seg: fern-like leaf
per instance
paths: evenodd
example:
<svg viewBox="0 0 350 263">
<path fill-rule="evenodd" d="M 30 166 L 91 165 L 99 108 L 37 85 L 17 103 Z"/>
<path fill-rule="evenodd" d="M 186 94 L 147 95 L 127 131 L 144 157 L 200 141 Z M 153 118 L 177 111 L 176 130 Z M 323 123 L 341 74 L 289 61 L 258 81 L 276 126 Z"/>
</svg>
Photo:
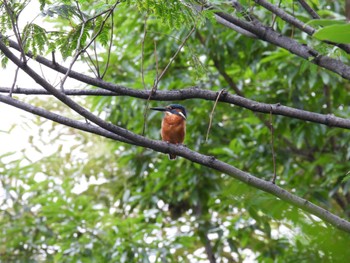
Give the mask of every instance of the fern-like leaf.
<svg viewBox="0 0 350 263">
<path fill-rule="evenodd" d="M 7 56 L 6 56 L 0 51 L 1 66 L 2 68 L 6 68 L 8 61 L 9 60 Z"/>
<path fill-rule="evenodd" d="M 99 36 L 98 34 L 97 39 L 101 44 L 103 47 L 107 46 L 108 44 L 110 33 L 111 32 L 109 32 L 111 28 L 109 24 L 107 23 L 106 22 L 103 26 L 103 21 L 104 21 L 102 17 L 98 17 L 96 20 L 94 30 L 93 36 L 99 32 Z M 102 26 L 102 30 L 101 28 Z"/>
<path fill-rule="evenodd" d="M 200 13 L 196 11 L 193 7 L 195 1 L 189 0 L 160 1 L 154 0 L 127 0 L 126 2 L 130 5 L 135 5 L 142 11 L 146 12 L 151 13 L 159 18 L 170 27 L 180 28 L 184 26 L 184 25 L 188 27 L 193 26 L 194 23 L 204 19 L 203 18 Z"/>
<path fill-rule="evenodd" d="M 72 30 L 69 32 L 67 36 L 58 40 L 59 42 L 59 49 L 61 53 L 63 58 L 65 59 L 72 55 L 74 50 L 79 49 L 81 49 L 85 47 L 87 40 L 90 36 L 89 30 L 90 32 L 91 28 L 91 23 L 86 23 L 83 29 L 83 24 L 81 24 L 74 26 Z M 77 47 L 79 39 L 80 37 L 80 45 L 81 46 Z M 81 30 L 83 30 L 83 32 L 81 34 Z"/>
<path fill-rule="evenodd" d="M 24 48 L 27 53 L 30 49 L 35 57 L 39 54 L 43 54 L 45 49 L 45 46 L 48 42 L 47 34 L 45 29 L 36 24 L 32 23 L 31 24 L 27 24 L 24 28 L 23 33 L 23 38 Z"/>
<path fill-rule="evenodd" d="M 42 11 L 42 14 L 45 16 L 54 17 L 55 15 L 64 19 L 71 19 L 75 17 L 78 18 L 83 21 L 84 20 L 88 18 L 84 13 L 78 10 L 76 6 L 72 6 L 67 4 L 64 4 L 60 5 L 53 5 L 46 9 Z M 83 17 L 80 16 L 84 15 L 83 16 Z"/>
</svg>

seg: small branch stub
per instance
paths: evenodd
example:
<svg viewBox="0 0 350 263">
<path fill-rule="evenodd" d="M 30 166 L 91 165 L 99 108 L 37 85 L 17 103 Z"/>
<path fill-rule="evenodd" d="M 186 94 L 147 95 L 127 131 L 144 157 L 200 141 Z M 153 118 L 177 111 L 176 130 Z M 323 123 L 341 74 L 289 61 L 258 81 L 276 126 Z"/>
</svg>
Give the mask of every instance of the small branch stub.
<svg viewBox="0 0 350 263">
<path fill-rule="evenodd" d="M 206 142 L 208 142 L 208 139 L 210 131 L 212 124 L 213 117 L 215 109 L 219 99 L 225 90 L 226 89 L 222 89 L 218 94 L 216 99 L 212 110 L 210 114 L 209 124 L 208 127 L 206 137 Z"/>
</svg>

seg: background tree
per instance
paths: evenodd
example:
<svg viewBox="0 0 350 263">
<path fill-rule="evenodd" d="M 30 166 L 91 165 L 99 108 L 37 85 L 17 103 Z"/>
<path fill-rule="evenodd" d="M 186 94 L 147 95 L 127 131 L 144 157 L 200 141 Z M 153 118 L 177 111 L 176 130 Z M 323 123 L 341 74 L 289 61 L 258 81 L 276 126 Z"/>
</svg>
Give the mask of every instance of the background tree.
<svg viewBox="0 0 350 263">
<path fill-rule="evenodd" d="M 21 13 L 31 1 L 5 1 L 1 2 L 1 26 L 0 45 L 2 64 L 13 63 L 43 88 L 16 87 L 16 77 L 12 87 L 1 87 L 0 101 L 40 116 L 35 123 L 50 126 L 49 137 L 42 129 L 31 146 L 38 148 L 36 139 L 50 143 L 59 140 L 56 152 L 34 163 L 24 162 L 26 154 L 8 161 L 9 153 L 1 155 L 1 185 L 4 193 L 1 206 L 0 255 L 6 261 L 167 262 L 240 262 L 245 260 L 289 262 L 345 261 L 349 256 L 349 193 L 348 166 L 350 148 L 346 129 L 350 128 L 348 100 L 350 69 L 348 65 L 349 37 L 344 33 L 350 26 L 344 22 L 345 3 L 330 1 L 236 1 L 230 2 L 168 1 L 40 1 L 40 10 L 34 11 L 45 16 L 45 25 L 34 19 L 21 27 Z M 174 146 L 158 141 L 161 115 L 147 110 L 150 105 L 166 105 L 170 101 L 180 101 L 188 110 L 186 146 Z M 61 73 L 59 83 L 49 78 L 48 70 Z M 78 88 L 67 86 L 67 77 L 82 82 Z M 181 157 L 174 161 L 156 152 L 173 153 Z M 90 71 L 82 73 L 78 66 L 89 65 Z M 18 94 L 34 95 L 29 100 Z M 37 64 L 46 66 L 42 72 Z M 62 56 L 65 66 L 58 63 Z M 47 119 L 63 124 L 49 123 Z M 88 188 L 81 186 L 86 180 Z M 64 142 L 68 135 L 70 143 Z"/>
</svg>

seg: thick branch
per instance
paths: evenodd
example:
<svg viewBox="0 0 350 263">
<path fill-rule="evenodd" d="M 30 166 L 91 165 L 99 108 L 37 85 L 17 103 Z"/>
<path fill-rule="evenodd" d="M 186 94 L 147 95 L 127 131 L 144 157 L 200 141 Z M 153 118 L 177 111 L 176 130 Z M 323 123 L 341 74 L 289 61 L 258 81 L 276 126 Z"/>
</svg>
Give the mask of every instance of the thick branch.
<svg viewBox="0 0 350 263">
<path fill-rule="evenodd" d="M 304 23 L 293 16 L 288 14 L 282 9 L 264 0 L 254 0 L 256 3 L 262 6 L 282 19 L 287 22 L 293 25 L 302 31 L 306 32 L 307 34 L 312 35 L 316 30 L 310 26 Z"/>
<path fill-rule="evenodd" d="M 324 56 L 320 54 L 315 50 L 311 48 L 306 45 L 298 43 L 297 41 L 288 37 L 282 35 L 276 32 L 272 29 L 268 27 L 263 25 L 259 22 L 253 22 L 251 23 L 241 20 L 226 13 L 221 12 L 217 12 L 216 15 L 225 20 L 229 23 L 235 25 L 244 29 L 250 32 L 255 35 L 260 39 L 275 45 L 283 48 L 294 54 L 311 62 L 321 67 L 325 68 L 338 74 L 344 78 L 350 80 L 350 66 L 346 65 L 339 60 Z"/>
<path fill-rule="evenodd" d="M 308 25 L 307 25 L 293 16 L 288 14 L 282 9 L 270 3 L 265 0 L 254 0 L 256 3 L 262 6 L 282 19 L 287 22 L 301 30 L 312 36 L 316 30 L 312 27 Z M 335 45 L 342 49 L 348 53 L 350 53 L 350 47 L 349 45 L 341 44 L 337 44 L 326 41 L 325 42 L 332 45 Z"/>
<path fill-rule="evenodd" d="M 70 127 L 98 135 L 115 140 L 127 143 L 133 143 L 120 136 L 105 130 L 97 126 L 88 123 L 70 119 L 66 117 L 51 112 L 20 101 L 4 95 L 0 95 L 0 102 L 7 104 L 39 116 Z"/>
<path fill-rule="evenodd" d="M 350 223 L 345 220 L 314 204 L 308 201 L 290 193 L 283 189 L 269 182 L 251 175 L 213 157 L 204 155 L 191 150 L 182 145 L 178 145 L 170 144 L 165 142 L 148 139 L 142 136 L 133 133 L 125 129 L 107 122 L 85 109 L 68 97 L 63 93 L 55 88 L 27 65 L 20 61 L 6 46 L 1 40 L 0 43 L 0 50 L 14 63 L 30 76 L 34 80 L 45 89 L 52 94 L 58 99 L 85 118 L 104 129 L 124 138 L 134 144 L 160 152 L 176 154 L 189 160 L 224 173 L 245 183 L 256 188 L 272 194 L 281 199 L 312 214 L 317 216 L 325 221 L 342 230 L 350 233 Z"/>
</svg>

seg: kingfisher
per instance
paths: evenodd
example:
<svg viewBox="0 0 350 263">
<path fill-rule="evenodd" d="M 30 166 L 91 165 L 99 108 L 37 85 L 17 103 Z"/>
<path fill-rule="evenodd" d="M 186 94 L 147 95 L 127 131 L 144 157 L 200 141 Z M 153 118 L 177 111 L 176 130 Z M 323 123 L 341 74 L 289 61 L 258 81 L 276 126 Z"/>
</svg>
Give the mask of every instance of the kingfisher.
<svg viewBox="0 0 350 263">
<path fill-rule="evenodd" d="M 184 141 L 186 130 L 186 120 L 187 116 L 185 107 L 181 105 L 177 104 L 172 104 L 165 107 L 154 107 L 150 110 L 164 111 L 165 113 L 161 126 L 161 134 L 162 140 L 174 144 L 182 144 Z M 169 156 L 170 160 L 176 159 L 176 155 L 170 153 Z"/>
</svg>

